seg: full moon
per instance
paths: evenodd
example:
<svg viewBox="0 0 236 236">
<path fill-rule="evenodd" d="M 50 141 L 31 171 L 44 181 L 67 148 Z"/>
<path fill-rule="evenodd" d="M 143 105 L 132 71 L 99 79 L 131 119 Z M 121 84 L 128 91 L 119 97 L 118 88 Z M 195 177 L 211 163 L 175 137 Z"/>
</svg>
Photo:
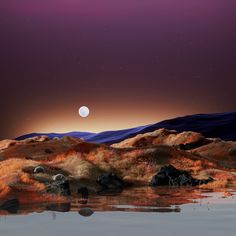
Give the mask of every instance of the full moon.
<svg viewBox="0 0 236 236">
<path fill-rule="evenodd" d="M 88 107 L 84 106 L 83 106 L 79 108 L 79 115 L 84 118 L 88 116 L 90 112 Z"/>
</svg>

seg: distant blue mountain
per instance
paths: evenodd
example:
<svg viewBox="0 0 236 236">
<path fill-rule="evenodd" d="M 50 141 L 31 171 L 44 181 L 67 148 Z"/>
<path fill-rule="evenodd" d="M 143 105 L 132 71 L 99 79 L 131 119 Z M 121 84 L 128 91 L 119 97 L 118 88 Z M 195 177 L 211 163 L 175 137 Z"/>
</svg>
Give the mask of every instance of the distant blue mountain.
<svg viewBox="0 0 236 236">
<path fill-rule="evenodd" d="M 187 115 L 189 116 L 180 117 L 162 121 L 154 124 L 137 127 L 128 129 L 111 131 L 107 131 L 99 133 L 80 132 L 60 133 L 33 133 L 29 134 L 16 138 L 16 140 L 20 140 L 40 135 L 46 135 L 50 138 L 68 136 L 70 136 L 78 138 L 82 138 L 89 142 L 110 144 L 118 142 L 136 135 L 154 131 L 160 128 L 164 128 L 172 130 L 176 130 L 177 132 L 188 131 L 193 131 L 202 133 L 205 137 L 220 138 L 224 140 L 231 141 L 236 140 L 236 112 L 229 112 L 227 113 L 205 114 Z"/>
</svg>

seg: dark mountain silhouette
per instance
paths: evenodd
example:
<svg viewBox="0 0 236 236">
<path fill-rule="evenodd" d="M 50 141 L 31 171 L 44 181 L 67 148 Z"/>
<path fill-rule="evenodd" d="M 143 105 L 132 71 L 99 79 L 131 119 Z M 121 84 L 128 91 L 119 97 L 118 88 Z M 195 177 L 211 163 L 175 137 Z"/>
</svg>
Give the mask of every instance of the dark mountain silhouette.
<svg viewBox="0 0 236 236">
<path fill-rule="evenodd" d="M 220 138 L 224 140 L 231 141 L 236 140 L 236 112 L 230 112 L 226 113 L 204 114 L 199 114 L 184 116 L 162 121 L 154 124 L 137 127 L 128 129 L 111 131 L 107 131 L 99 133 L 80 132 L 60 133 L 35 133 L 27 134 L 15 139 L 20 140 L 40 135 L 45 135 L 49 136 L 49 138 L 69 136 L 80 138 L 82 138 L 89 142 L 100 143 L 112 144 L 134 136 L 138 134 L 141 134 L 154 131 L 160 128 L 163 128 L 171 130 L 175 130 L 179 132 L 186 131 L 193 131 L 201 133 L 206 137 L 215 138 Z"/>
</svg>

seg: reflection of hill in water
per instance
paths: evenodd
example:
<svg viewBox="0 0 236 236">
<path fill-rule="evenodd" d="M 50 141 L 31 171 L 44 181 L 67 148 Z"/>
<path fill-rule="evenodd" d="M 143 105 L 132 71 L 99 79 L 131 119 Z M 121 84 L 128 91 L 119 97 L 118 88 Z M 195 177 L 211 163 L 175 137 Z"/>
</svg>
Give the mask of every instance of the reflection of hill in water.
<svg viewBox="0 0 236 236">
<path fill-rule="evenodd" d="M 77 212 L 84 216 L 89 216 L 93 214 L 93 212 L 108 211 L 116 211 L 139 212 L 180 212 L 183 204 L 198 202 L 199 199 L 207 197 L 206 194 L 204 197 L 204 190 L 189 188 L 171 188 L 161 187 L 154 189 L 147 187 L 142 188 L 137 188 L 127 189 L 122 192 L 118 194 L 111 194 L 100 196 L 90 196 L 87 204 L 83 204 L 79 198 L 73 198 L 67 202 L 61 203 L 50 203 L 28 204 L 20 205 L 17 214 L 22 215 L 31 213 L 36 212 L 51 211 L 60 212 L 70 212 L 68 211 Z M 0 215 L 9 215 L 13 213 L 9 210 L 5 209 L 0 211 Z"/>
</svg>

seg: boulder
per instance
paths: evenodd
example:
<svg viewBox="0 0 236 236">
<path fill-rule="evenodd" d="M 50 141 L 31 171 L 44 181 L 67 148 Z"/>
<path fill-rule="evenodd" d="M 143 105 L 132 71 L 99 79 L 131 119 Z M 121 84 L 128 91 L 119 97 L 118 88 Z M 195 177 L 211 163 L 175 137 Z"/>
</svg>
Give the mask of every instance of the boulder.
<svg viewBox="0 0 236 236">
<path fill-rule="evenodd" d="M 163 166 L 157 174 L 152 177 L 150 184 L 150 186 L 154 187 L 157 186 L 194 186 L 202 184 L 206 184 L 214 179 L 211 178 L 202 180 L 199 180 L 192 177 L 190 173 L 186 171 L 176 169 L 174 166 L 170 165 L 166 166 Z"/>
<path fill-rule="evenodd" d="M 78 212 L 81 216 L 87 217 L 91 216 L 94 212 L 94 211 L 87 207 L 85 207 L 81 208 Z"/>
</svg>

